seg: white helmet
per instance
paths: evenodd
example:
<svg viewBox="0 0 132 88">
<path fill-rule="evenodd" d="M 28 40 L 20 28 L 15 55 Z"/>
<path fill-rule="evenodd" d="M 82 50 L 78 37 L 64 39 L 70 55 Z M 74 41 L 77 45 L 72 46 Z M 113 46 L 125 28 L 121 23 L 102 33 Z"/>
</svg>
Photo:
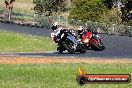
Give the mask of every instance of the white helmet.
<svg viewBox="0 0 132 88">
<path fill-rule="evenodd" d="M 83 26 L 79 26 L 78 30 L 83 30 L 85 28 Z"/>
<path fill-rule="evenodd" d="M 52 25 L 57 26 L 58 24 L 58 22 L 56 22 Z"/>
</svg>

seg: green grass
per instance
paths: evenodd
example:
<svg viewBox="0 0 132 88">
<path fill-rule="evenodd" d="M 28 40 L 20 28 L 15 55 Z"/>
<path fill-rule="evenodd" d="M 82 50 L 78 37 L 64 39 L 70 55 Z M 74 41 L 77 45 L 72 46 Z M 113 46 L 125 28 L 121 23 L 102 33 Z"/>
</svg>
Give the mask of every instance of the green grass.
<svg viewBox="0 0 132 88">
<path fill-rule="evenodd" d="M 89 84 L 82 86 L 78 85 L 76 81 L 76 76 L 80 65 L 86 69 L 87 74 L 124 74 L 128 74 L 132 75 L 132 64 L 96 64 L 90 63 L 92 64 L 86 64 L 82 63 L 74 64 L 68 63 L 70 64 L 63 64 L 55 63 L 53 64 L 25 64 L 10 65 L 0 64 L 0 88 L 132 88 L 132 83 L 126 84 Z"/>
<path fill-rule="evenodd" d="M 22 34 L 14 33 L 10 32 L 6 32 L 0 31 L 0 52 L 38 52 L 49 51 L 56 50 L 56 44 L 53 44 L 51 38 L 45 37 L 41 37 L 29 36 Z"/>
<path fill-rule="evenodd" d="M 27 3 L 32 3 L 34 1 L 32 0 L 16 0 L 16 2 L 20 2 Z"/>
</svg>

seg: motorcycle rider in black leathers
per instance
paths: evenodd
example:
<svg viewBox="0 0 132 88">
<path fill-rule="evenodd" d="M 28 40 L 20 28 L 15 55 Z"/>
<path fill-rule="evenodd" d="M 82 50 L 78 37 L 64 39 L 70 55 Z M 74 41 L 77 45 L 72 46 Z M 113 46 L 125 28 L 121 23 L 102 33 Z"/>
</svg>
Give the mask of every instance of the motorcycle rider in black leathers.
<svg viewBox="0 0 132 88">
<path fill-rule="evenodd" d="M 54 32 L 55 41 L 58 42 L 60 40 L 61 34 L 62 34 L 64 30 L 63 31 L 63 27 L 59 27 L 61 26 L 57 23 L 59 22 L 55 22 L 52 26 L 53 27 L 51 27 Z"/>
</svg>

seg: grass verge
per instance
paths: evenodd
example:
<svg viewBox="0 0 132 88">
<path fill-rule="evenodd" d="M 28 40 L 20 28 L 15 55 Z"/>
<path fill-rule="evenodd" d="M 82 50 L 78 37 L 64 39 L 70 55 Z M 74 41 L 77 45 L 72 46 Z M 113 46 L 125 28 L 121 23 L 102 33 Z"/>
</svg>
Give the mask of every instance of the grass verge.
<svg viewBox="0 0 132 88">
<path fill-rule="evenodd" d="M 97 64 L 91 63 L 88 64 L 84 63 L 54 63 L 52 64 L 13 64 L 15 65 L 7 64 L 0 64 L 0 88 L 82 88 L 82 86 L 78 85 L 76 82 L 76 74 L 78 73 L 78 69 L 80 65 L 85 69 L 88 74 L 124 74 L 128 74 L 132 75 L 132 64 L 126 63 L 125 64 L 121 63 L 102 64 L 96 63 Z M 132 83 L 128 83 L 130 84 L 88 84 L 83 86 L 83 88 L 132 88 Z"/>
<path fill-rule="evenodd" d="M 50 38 L 46 37 L 41 37 L 29 36 L 22 34 L 14 33 L 10 32 L 6 32 L 0 31 L 0 52 L 40 52 L 45 51 L 56 50 L 56 45 L 52 43 L 52 40 Z"/>
</svg>

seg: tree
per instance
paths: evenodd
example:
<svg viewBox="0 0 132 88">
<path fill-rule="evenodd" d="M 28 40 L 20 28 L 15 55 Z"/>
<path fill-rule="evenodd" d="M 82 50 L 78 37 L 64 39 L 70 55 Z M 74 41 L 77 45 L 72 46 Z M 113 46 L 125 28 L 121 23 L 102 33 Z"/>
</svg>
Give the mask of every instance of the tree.
<svg viewBox="0 0 132 88">
<path fill-rule="evenodd" d="M 121 15 L 117 8 L 113 8 L 111 9 L 107 12 L 104 14 L 103 14 L 102 18 L 103 22 L 111 25 L 114 24 L 121 24 L 122 22 Z"/>
<path fill-rule="evenodd" d="M 65 9 L 65 0 L 33 0 L 33 3 L 37 6 L 34 7 L 34 11 L 35 10 L 37 14 L 42 15 L 42 14 L 47 15 L 52 15 L 53 12 L 57 13 L 58 12 L 64 11 Z"/>
<path fill-rule="evenodd" d="M 102 0 L 105 5 L 108 9 L 111 9 L 113 5 L 113 0 Z"/>
<path fill-rule="evenodd" d="M 90 20 L 91 21 L 100 21 L 100 19 L 102 15 L 104 12 L 105 11 L 108 9 L 106 7 L 101 0 L 75 0 L 73 4 L 73 6 L 70 11 L 69 18 L 72 19 L 81 20 L 86 21 Z"/>
<path fill-rule="evenodd" d="M 132 25 L 132 0 L 124 0 L 124 3 L 125 7 L 121 9 L 122 13 L 122 21 L 126 24 L 127 22 L 128 25 Z"/>
<path fill-rule="evenodd" d="M 125 8 L 128 12 L 131 11 L 132 11 L 132 0 L 127 0 L 125 4 Z"/>
</svg>

